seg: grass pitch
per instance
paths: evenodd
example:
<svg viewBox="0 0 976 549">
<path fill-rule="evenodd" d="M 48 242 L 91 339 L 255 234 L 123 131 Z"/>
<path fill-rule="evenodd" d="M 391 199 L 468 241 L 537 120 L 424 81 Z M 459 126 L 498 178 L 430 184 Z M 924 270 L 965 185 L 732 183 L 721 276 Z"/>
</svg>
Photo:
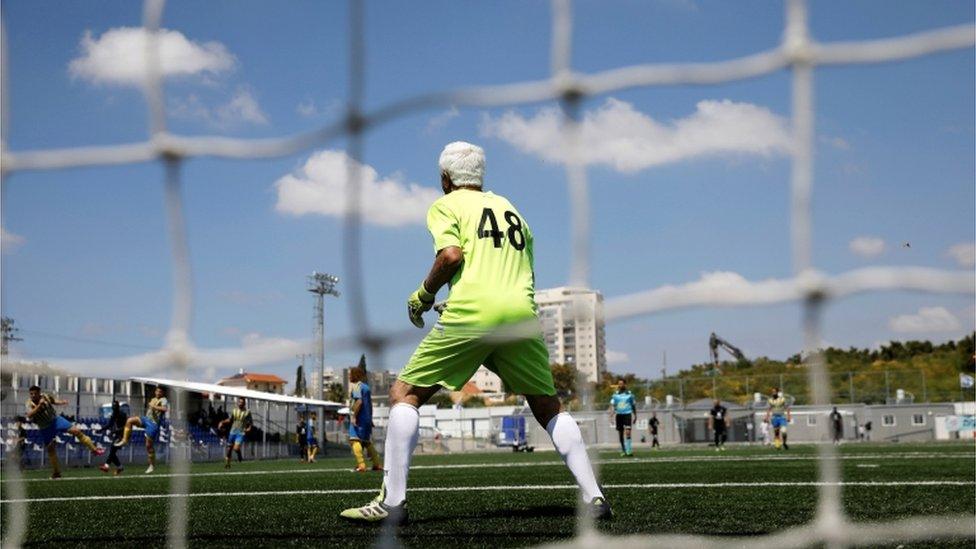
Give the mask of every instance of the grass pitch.
<svg viewBox="0 0 976 549">
<path fill-rule="evenodd" d="M 600 476 L 617 517 L 599 528 L 607 534 L 686 533 L 719 536 L 759 535 L 810 522 L 815 511 L 817 472 L 814 446 L 795 445 L 787 452 L 758 447 L 730 446 L 726 452 L 686 448 L 659 451 L 639 450 L 634 458 L 622 458 L 615 452 L 599 453 Z M 515 547 L 568 539 L 575 534 L 576 493 L 572 478 L 555 453 L 539 452 L 531 454 L 491 453 L 415 457 L 408 495 L 411 523 L 398 532 L 404 546 Z M 363 505 L 377 493 L 382 473 L 353 473 L 351 456 L 335 456 L 310 465 L 294 461 L 253 461 L 235 465 L 227 474 L 220 464 L 194 464 L 191 470 L 188 531 L 191 545 L 239 547 L 282 545 L 362 547 L 372 545 L 380 529 L 344 523 L 336 515 L 346 507 Z M 146 477 L 142 467 L 133 466 L 117 479 L 93 469 L 68 469 L 63 480 L 47 481 L 47 470 L 26 473 L 29 518 L 27 544 L 69 546 L 159 546 L 166 540 L 169 480 L 166 466 Z M 976 480 L 973 444 L 882 445 L 866 444 L 841 446 L 844 510 L 854 521 L 888 521 L 909 516 L 954 513 L 976 514 Z M 5 479 L 0 490 L 5 533 L 9 514 L 10 484 Z M 938 540 L 928 545 L 972 547 L 972 539 Z"/>
</svg>

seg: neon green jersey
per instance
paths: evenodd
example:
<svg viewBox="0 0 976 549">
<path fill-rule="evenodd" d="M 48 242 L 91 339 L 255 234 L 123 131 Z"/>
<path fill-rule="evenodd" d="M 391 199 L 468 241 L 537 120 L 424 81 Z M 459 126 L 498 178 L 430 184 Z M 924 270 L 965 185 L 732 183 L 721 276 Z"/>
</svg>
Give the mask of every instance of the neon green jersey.
<svg viewBox="0 0 976 549">
<path fill-rule="evenodd" d="M 770 410 L 772 414 L 784 414 L 787 406 L 787 402 L 785 397 L 781 396 L 780 397 L 774 398 L 769 399 Z"/>
<path fill-rule="evenodd" d="M 439 321 L 440 325 L 490 328 L 535 317 L 533 257 L 533 237 L 528 225 L 512 204 L 505 198 L 496 194 L 477 190 L 460 189 L 453 191 L 434 202 L 427 213 L 427 226 L 433 238 L 435 253 L 447 247 L 456 246 L 462 250 L 464 261 L 451 280 L 447 306 Z"/>
</svg>

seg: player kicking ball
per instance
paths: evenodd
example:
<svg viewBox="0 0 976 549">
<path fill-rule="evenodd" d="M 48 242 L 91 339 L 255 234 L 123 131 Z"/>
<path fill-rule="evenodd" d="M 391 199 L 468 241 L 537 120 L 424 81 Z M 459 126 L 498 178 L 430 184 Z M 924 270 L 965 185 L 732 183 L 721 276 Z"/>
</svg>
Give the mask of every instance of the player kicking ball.
<svg viewBox="0 0 976 549">
<path fill-rule="evenodd" d="M 774 387 L 768 400 L 769 406 L 766 415 L 766 420 L 769 420 L 773 430 L 774 439 L 773 442 L 774 448 L 778 449 L 789 450 L 787 442 L 787 427 L 791 418 L 791 413 L 785 395 L 777 388 Z"/>
<path fill-rule="evenodd" d="M 68 401 L 56 399 L 52 394 L 42 393 L 40 387 L 35 385 L 29 388 L 29 398 L 26 404 L 26 419 L 36 424 L 49 457 L 52 470 L 51 479 L 61 478 L 60 464 L 57 456 L 55 439 L 57 435 L 65 432 L 73 436 L 96 456 L 104 455 L 104 450 L 95 446 L 94 442 L 75 425 L 57 413 L 55 406 L 67 405 Z"/>
<path fill-rule="evenodd" d="M 447 283 L 450 288 L 447 304 L 438 322 L 422 341 L 390 390 L 390 408 L 386 439 L 384 480 L 379 495 L 365 506 L 343 510 L 339 516 L 354 522 L 406 524 L 407 520 L 406 490 L 411 457 L 418 440 L 419 408 L 442 387 L 459 391 L 482 364 L 500 376 L 510 391 L 524 395 L 537 421 L 546 428 L 556 449 L 575 478 L 591 515 L 602 520 L 612 518 L 611 508 L 598 485 L 578 425 L 568 413 L 561 410 L 550 369 L 548 352 L 543 342 L 534 299 L 533 236 L 523 217 L 506 198 L 482 190 L 486 156 L 480 147 L 459 141 L 447 145 L 438 159 L 444 196 L 435 201 L 427 213 L 427 226 L 433 238 L 435 257 L 428 276 L 407 300 L 409 320 L 420 329 L 424 326 L 423 313 L 432 309 L 437 291 Z M 532 326 L 531 334 L 511 327 Z"/>
<path fill-rule="evenodd" d="M 357 463 L 356 472 L 367 472 L 364 454 L 364 450 L 368 453 L 372 466 L 372 471 L 381 471 L 383 468 L 380 456 L 371 441 L 371 435 L 373 424 L 372 416 L 373 412 L 370 387 L 366 382 L 365 357 L 361 357 L 360 365 L 350 371 L 351 391 L 351 400 L 349 422 L 349 438 L 353 453 Z"/>
<path fill-rule="evenodd" d="M 154 391 L 154 397 L 148 403 L 146 415 L 130 417 L 126 422 L 122 439 L 115 443 L 115 446 L 120 448 L 126 446 L 130 440 L 132 429 L 136 427 L 144 428 L 145 444 L 147 452 L 148 466 L 144 474 L 153 474 L 155 462 L 155 443 L 158 439 L 162 423 L 168 410 L 169 404 L 162 387 L 157 386 Z"/>
<path fill-rule="evenodd" d="M 242 462 L 242 447 L 246 438 L 246 434 L 250 432 L 253 425 L 253 421 L 251 413 L 246 407 L 246 399 L 243 397 L 238 397 L 237 402 L 237 406 L 231 413 L 230 418 L 222 420 L 219 424 L 218 428 L 223 428 L 230 423 L 230 431 L 227 440 L 227 446 L 225 460 L 225 469 L 230 469 L 231 463 L 232 452 L 236 454 L 238 462 Z"/>
</svg>

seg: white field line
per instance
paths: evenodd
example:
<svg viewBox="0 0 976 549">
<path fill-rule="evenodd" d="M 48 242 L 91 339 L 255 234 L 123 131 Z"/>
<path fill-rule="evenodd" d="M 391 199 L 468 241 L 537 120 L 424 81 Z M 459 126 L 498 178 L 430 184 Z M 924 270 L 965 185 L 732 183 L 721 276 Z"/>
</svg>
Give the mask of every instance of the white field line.
<svg viewBox="0 0 976 549">
<path fill-rule="evenodd" d="M 657 483 L 613 484 L 603 485 L 603 489 L 704 489 L 727 488 L 804 487 L 818 487 L 828 485 L 851 487 L 893 487 L 916 486 L 976 486 L 976 481 L 907 481 L 901 482 L 861 481 L 830 483 L 812 481 L 814 482 L 734 482 L 712 483 Z M 2 504 L 19 503 L 125 500 L 213 497 L 234 497 L 320 495 L 362 494 L 370 491 L 359 488 L 350 489 L 262 491 L 215 492 L 178 494 L 168 493 L 95 496 L 59 497 L 0 500 Z M 428 487 L 408 488 L 409 492 L 517 491 L 576 490 L 577 485 L 561 484 L 563 485 L 499 485 L 452 487 Z"/>
<path fill-rule="evenodd" d="M 58 479 L 43 478 L 23 479 L 20 482 L 57 482 L 105 480 L 118 481 L 129 479 L 188 477 L 206 477 L 330 473 L 352 473 L 352 468 L 328 468 L 324 467 L 281 470 L 228 471 L 201 472 L 185 474 L 163 473 L 150 475 L 127 475 L 116 477 L 107 474 L 100 476 L 69 477 Z M 600 460 L 593 461 L 594 465 L 619 465 L 665 463 L 722 462 L 817 461 L 819 457 L 815 455 L 805 456 L 773 455 L 769 456 L 699 456 L 648 458 L 627 458 Z M 563 461 L 537 461 L 533 462 L 504 462 L 431 465 L 411 465 L 411 471 L 422 470 L 468 469 L 552 466 L 564 466 Z M 917 459 L 974 459 L 974 454 L 961 452 L 955 453 L 907 452 L 903 453 L 858 454 L 839 457 L 843 460 Z M 14 482 L 14 479 L 2 479 L 2 483 Z"/>
</svg>

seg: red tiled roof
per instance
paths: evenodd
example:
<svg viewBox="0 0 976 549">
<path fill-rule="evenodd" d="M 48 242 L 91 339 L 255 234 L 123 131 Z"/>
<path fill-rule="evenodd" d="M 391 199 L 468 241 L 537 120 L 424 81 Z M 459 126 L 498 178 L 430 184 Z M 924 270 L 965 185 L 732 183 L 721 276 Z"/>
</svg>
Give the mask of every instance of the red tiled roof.
<svg viewBox="0 0 976 549">
<path fill-rule="evenodd" d="M 228 381 L 242 379 L 246 382 L 256 382 L 277 383 L 286 384 L 287 381 L 273 374 L 265 374 L 244 372 L 236 374 L 227 378 L 222 379 L 218 384 L 223 384 Z"/>
</svg>

